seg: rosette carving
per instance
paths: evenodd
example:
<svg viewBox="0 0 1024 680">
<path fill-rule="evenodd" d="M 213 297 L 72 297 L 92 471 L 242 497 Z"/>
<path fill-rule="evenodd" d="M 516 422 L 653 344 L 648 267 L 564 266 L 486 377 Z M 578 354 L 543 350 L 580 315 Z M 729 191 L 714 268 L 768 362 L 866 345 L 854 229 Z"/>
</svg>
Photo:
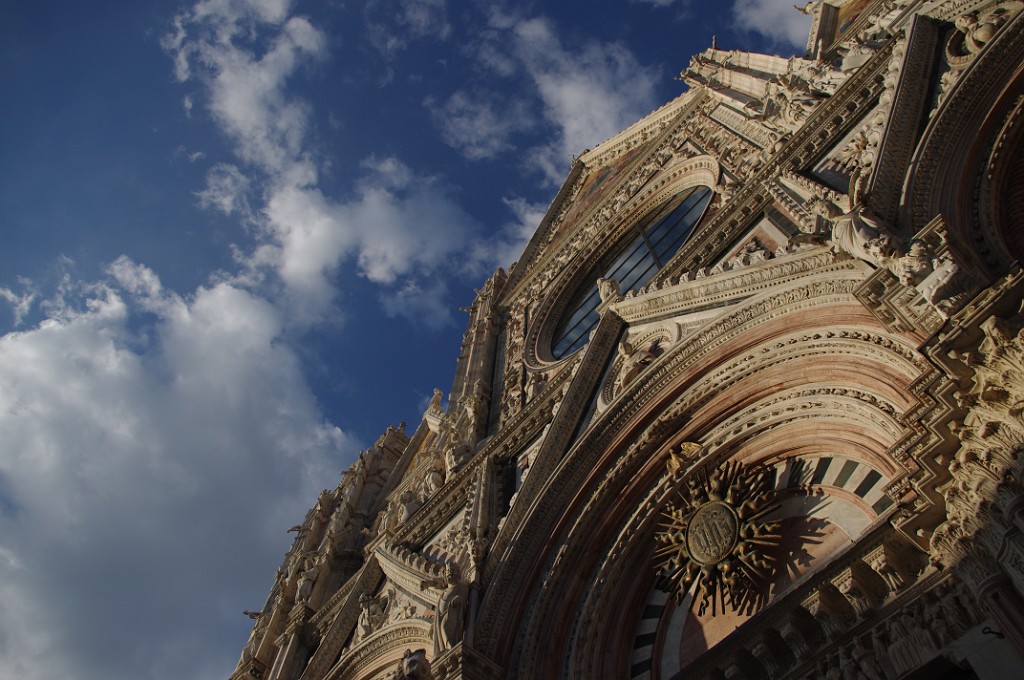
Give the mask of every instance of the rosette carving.
<svg viewBox="0 0 1024 680">
<path fill-rule="evenodd" d="M 692 588 L 699 599 L 698 615 L 703 615 L 710 605 L 713 616 L 727 609 L 749 613 L 761 607 L 766 601 L 770 581 L 775 571 L 773 551 L 780 543 L 780 522 L 766 520 L 767 516 L 778 507 L 769 471 L 762 467 L 745 467 L 731 460 L 709 474 L 692 476 L 680 489 L 676 501 L 669 504 L 664 513 L 664 521 L 655 537 L 659 545 L 655 553 L 661 580 L 660 586 L 681 602 Z"/>
</svg>

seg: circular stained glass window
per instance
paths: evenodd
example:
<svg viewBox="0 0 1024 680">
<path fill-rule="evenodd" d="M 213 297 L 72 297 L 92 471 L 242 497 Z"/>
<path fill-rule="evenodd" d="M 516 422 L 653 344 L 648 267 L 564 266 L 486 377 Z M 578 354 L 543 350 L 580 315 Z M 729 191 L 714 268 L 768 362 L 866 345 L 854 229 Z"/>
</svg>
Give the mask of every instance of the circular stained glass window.
<svg viewBox="0 0 1024 680">
<path fill-rule="evenodd" d="M 597 284 L 598 278 L 613 279 L 619 282 L 621 291 L 625 293 L 646 285 L 680 248 L 690 235 L 710 202 L 713 192 L 707 186 L 697 186 L 680 193 L 646 216 L 624 240 L 625 246 L 612 251 L 591 273 L 584 288 L 579 291 L 565 313 L 554 335 L 552 357 L 560 359 L 574 352 L 585 344 L 599 320 L 598 308 L 600 301 Z"/>
</svg>

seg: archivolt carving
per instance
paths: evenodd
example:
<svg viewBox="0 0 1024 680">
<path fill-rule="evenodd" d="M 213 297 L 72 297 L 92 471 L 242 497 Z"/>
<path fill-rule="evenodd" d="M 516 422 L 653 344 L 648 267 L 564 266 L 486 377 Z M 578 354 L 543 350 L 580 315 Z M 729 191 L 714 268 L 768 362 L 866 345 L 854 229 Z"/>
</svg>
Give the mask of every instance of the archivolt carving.
<svg viewBox="0 0 1024 680">
<path fill-rule="evenodd" d="M 1001 101 L 1015 77 L 1020 78 L 1019 67 L 1024 54 L 1024 14 L 1018 12 L 992 39 L 989 44 L 999 43 L 1000 49 L 983 49 L 953 86 L 926 128 L 906 181 L 907 188 L 902 219 L 915 227 L 927 224 L 938 214 L 944 215 L 954 229 L 952 246 L 963 251 L 975 252 L 993 272 L 998 273 L 1006 266 L 1005 256 L 993 251 L 991 243 L 977 232 L 979 218 L 977 201 L 967 199 L 959 189 L 965 185 L 963 174 L 976 169 L 964 167 L 964 160 L 975 157 L 975 149 L 982 140 L 977 122 L 991 118 L 992 108 L 999 106 L 1012 106 L 1012 101 Z"/>
<path fill-rule="evenodd" d="M 999 243 L 1011 259 L 1023 260 L 1024 248 L 1014 232 L 1024 220 L 1024 192 L 1020 169 L 1022 150 L 1024 146 L 1024 94 L 1016 99 L 1012 108 L 1004 120 L 990 154 L 985 172 L 980 180 L 979 208 L 981 212 L 981 226 L 992 242 Z"/>
<path fill-rule="evenodd" d="M 896 405 L 886 398 L 856 387 L 819 385 L 811 388 L 787 390 L 770 399 L 760 400 L 734 416 L 725 420 L 707 434 L 708 445 L 715 448 L 727 447 L 734 448 L 742 446 L 752 439 L 800 421 L 810 420 L 821 421 L 833 420 L 846 422 L 853 428 L 875 433 L 876 438 L 894 443 L 902 436 L 905 428 L 899 423 Z M 893 461 L 880 457 L 871 461 L 893 475 L 898 468 Z"/>
<path fill-rule="evenodd" d="M 614 462 L 603 472 L 600 481 L 588 491 L 585 505 L 573 512 L 572 535 L 594 537 L 599 533 L 597 524 L 610 513 L 608 504 L 620 498 L 624 482 L 634 479 L 647 461 L 657 458 L 654 451 L 695 426 L 687 417 L 708 393 L 728 392 L 731 381 L 741 382 L 755 372 L 789 357 L 795 358 L 836 352 L 863 357 L 867 362 L 888 366 L 881 373 L 902 376 L 888 388 L 897 392 L 928 367 L 927 363 L 911 346 L 898 339 L 882 334 L 842 328 L 818 333 L 795 333 L 781 338 L 769 345 L 757 346 L 720 369 L 708 373 L 675 402 L 665 407 L 655 420 L 634 436 L 621 454 L 609 451 L 612 441 L 651 396 L 660 392 L 666 382 L 684 372 L 688 357 L 707 356 L 712 345 L 771 320 L 783 299 L 795 304 L 829 305 L 838 301 L 819 288 L 843 287 L 842 280 L 808 284 L 810 288 L 786 293 L 745 304 L 745 313 L 733 312 L 673 348 L 633 384 L 620 399 L 620 407 L 606 411 L 566 455 L 573 461 L 557 469 L 549 483 L 582 488 L 584 475 L 590 475 L 600 454 Z M 518 534 L 518 545 L 525 546 L 545 535 L 562 510 L 537 506 Z M 519 628 L 530 631 L 532 623 L 547 620 L 556 601 L 564 608 L 566 593 L 533 590 L 535 595 Z M 513 584 L 520 560 L 537 558 L 505 553 L 502 568 L 494 573 L 493 592 L 519 592 L 527 586 Z M 560 583 L 558 565 L 568 564 L 564 554 L 544 566 L 545 583 Z M 492 618 L 496 612 L 485 607 L 477 631 L 485 631 L 498 622 Z M 731 325 L 741 317 L 747 320 L 738 326 Z M 845 403 L 855 405 L 855 398 Z M 893 469 L 890 463 L 882 468 Z M 793 309 L 779 313 L 791 314 Z"/>
<path fill-rule="evenodd" d="M 330 680 L 354 680 L 365 677 L 367 670 L 375 668 L 390 669 L 402 658 L 404 650 L 419 645 L 426 647 L 431 644 L 429 623 L 414 620 L 413 622 L 394 625 L 386 628 L 363 644 L 358 646 L 340 660 L 326 677 Z"/>
</svg>

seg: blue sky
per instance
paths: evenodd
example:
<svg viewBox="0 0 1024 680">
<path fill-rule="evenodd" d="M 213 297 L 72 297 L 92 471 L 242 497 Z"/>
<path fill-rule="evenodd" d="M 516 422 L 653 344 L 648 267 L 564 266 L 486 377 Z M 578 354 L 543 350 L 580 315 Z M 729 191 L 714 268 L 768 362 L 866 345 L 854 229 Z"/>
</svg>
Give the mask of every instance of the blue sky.
<svg viewBox="0 0 1024 680">
<path fill-rule="evenodd" d="M 673 76 L 717 34 L 719 47 L 787 53 L 799 52 L 808 21 L 785 0 L 740 0 L 713 4 L 667 0 L 513 3 L 436 0 L 333 1 L 207 0 L 196 3 L 7 1 L 0 5 L 0 80 L 5 98 L 0 129 L 0 602 L 0 667 L 18 678 L 227 678 L 244 643 L 250 623 L 240 611 L 259 608 L 290 538 L 285 531 L 386 426 L 405 420 L 414 428 L 435 386 L 448 390 L 473 286 L 515 260 L 567 172 L 571 158 L 682 92 Z"/>
</svg>

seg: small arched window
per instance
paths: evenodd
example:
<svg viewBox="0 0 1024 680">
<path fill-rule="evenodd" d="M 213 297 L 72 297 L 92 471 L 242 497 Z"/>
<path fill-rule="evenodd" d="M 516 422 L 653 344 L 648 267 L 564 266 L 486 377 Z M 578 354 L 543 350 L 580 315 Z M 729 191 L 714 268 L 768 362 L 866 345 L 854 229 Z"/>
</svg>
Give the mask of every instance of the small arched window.
<svg viewBox="0 0 1024 680">
<path fill-rule="evenodd" d="M 591 273 L 584 288 L 577 294 L 565 313 L 554 334 L 552 356 L 558 360 L 574 352 L 585 344 L 599 320 L 598 308 L 600 301 L 597 284 L 597 278 L 616 279 L 623 294 L 646 285 L 680 248 L 690 235 L 707 207 L 713 194 L 707 186 L 697 186 L 680 193 L 646 216 L 624 240 L 626 245 L 620 249 L 615 249 Z"/>
</svg>

